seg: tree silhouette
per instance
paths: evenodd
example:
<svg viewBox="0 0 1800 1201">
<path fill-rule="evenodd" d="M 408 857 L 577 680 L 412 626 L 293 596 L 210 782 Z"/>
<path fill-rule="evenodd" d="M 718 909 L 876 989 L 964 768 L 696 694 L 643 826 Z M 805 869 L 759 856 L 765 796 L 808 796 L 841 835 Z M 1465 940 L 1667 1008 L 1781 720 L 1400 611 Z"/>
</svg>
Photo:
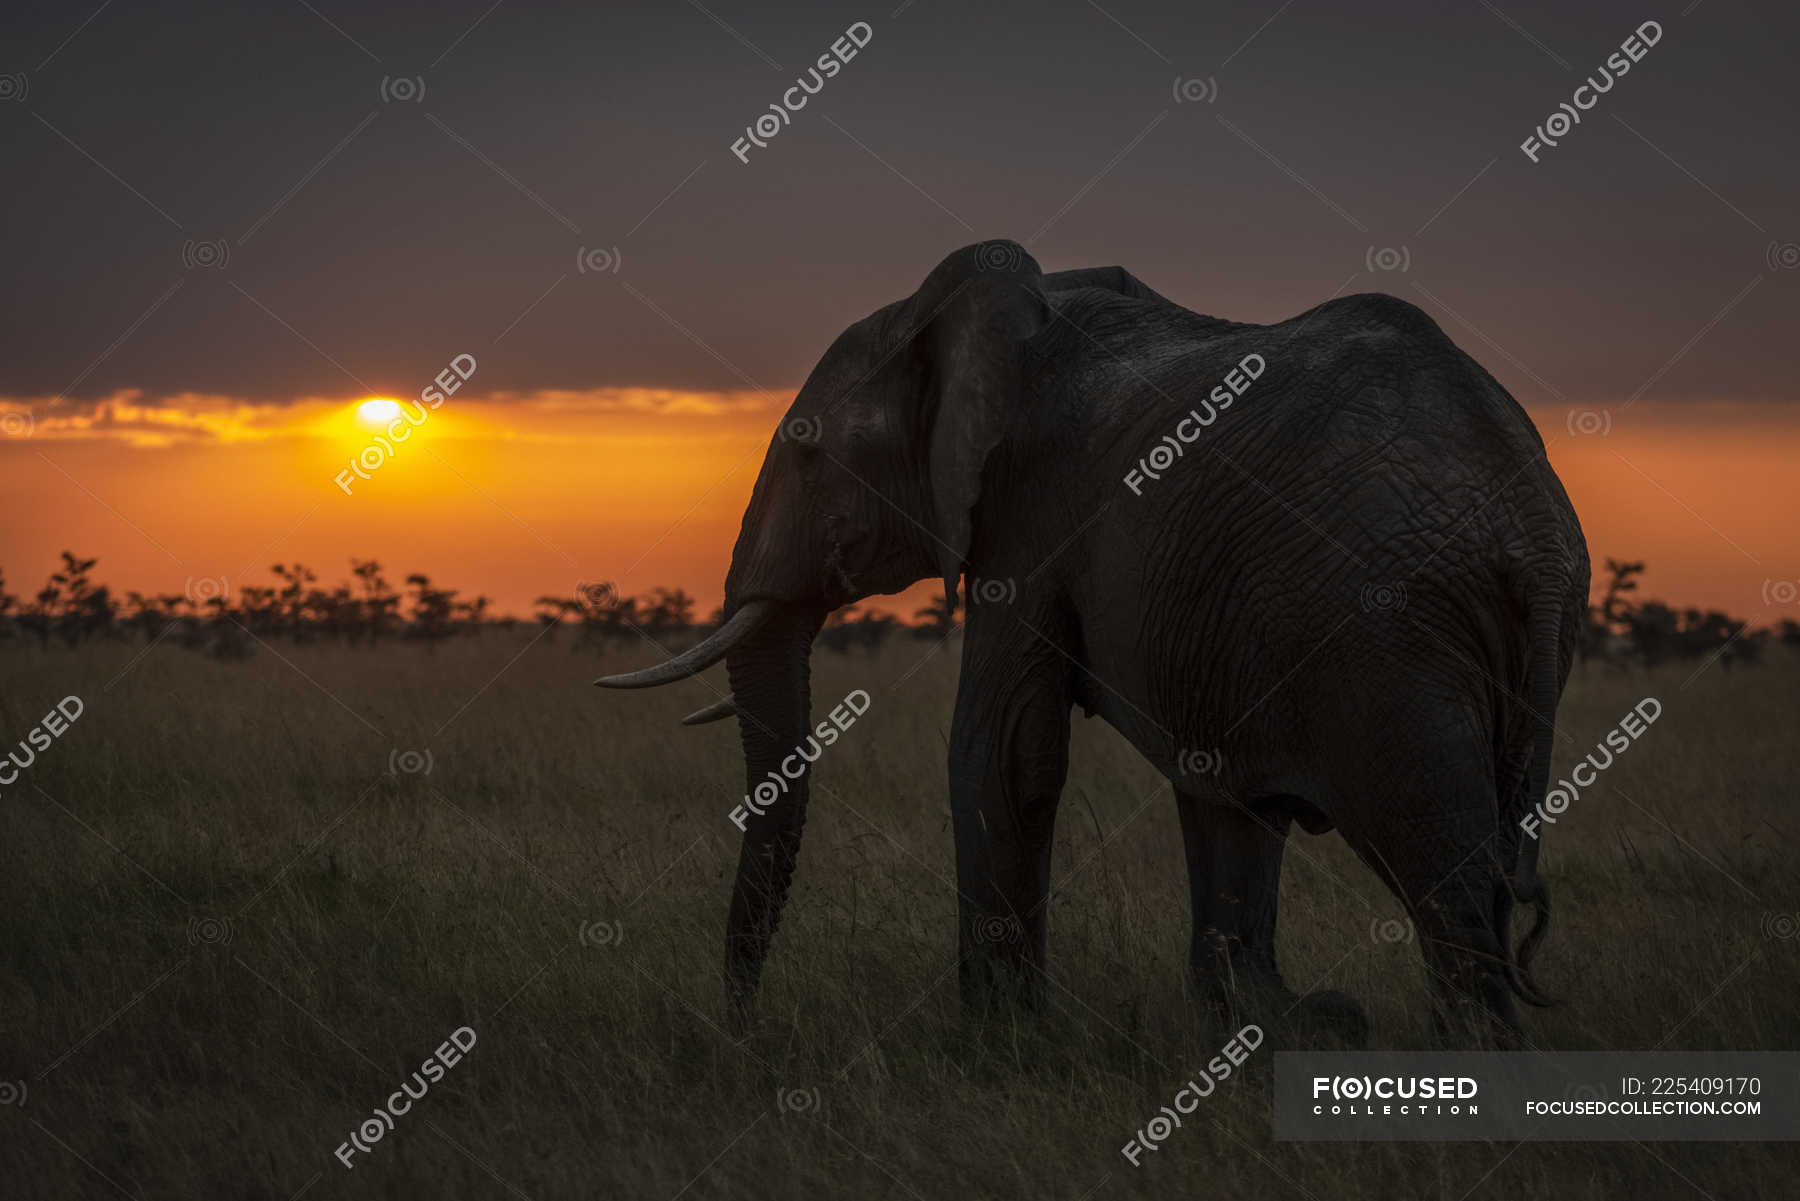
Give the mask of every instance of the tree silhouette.
<svg viewBox="0 0 1800 1201">
<path fill-rule="evenodd" d="M 913 629 L 914 636 L 921 639 L 946 639 L 956 627 L 955 611 L 944 596 L 934 595 L 928 604 L 915 612 L 915 618 L 920 622 Z"/>
<path fill-rule="evenodd" d="M 399 636 L 434 649 L 447 637 L 516 630 L 517 617 L 493 614 L 490 597 L 459 598 L 458 590 L 436 587 L 424 572 L 406 575 L 404 595 L 390 586 L 377 560 L 350 558 L 351 579 L 321 588 L 315 571 L 298 562 L 273 564 L 271 585 L 244 584 L 228 595 L 128 592 L 123 603 L 93 577 L 98 561 L 65 550 L 45 586 L 26 602 L 7 592 L 0 573 L 0 639 L 29 635 L 43 651 L 57 641 L 71 648 L 95 638 L 163 639 L 228 660 L 250 656 L 259 642 L 335 640 L 352 644 Z M 1607 580 L 1598 603 L 1589 606 L 1583 624 L 1581 658 L 1655 667 L 1676 659 L 1716 659 L 1726 670 L 1760 661 L 1769 645 L 1800 647 L 1800 623 L 1785 618 L 1773 629 L 1758 630 L 1720 610 L 1676 609 L 1659 601 L 1635 601 L 1645 563 L 1607 559 Z M 579 630 L 579 646 L 595 648 L 648 637 L 666 645 L 696 630 L 694 598 L 681 588 L 657 587 L 637 596 L 621 595 L 610 582 L 582 586 L 574 596 L 541 595 L 534 604 L 534 617 L 543 626 L 569 625 Z M 849 606 L 830 614 L 817 637 L 821 648 L 842 654 L 859 647 L 872 652 L 897 630 L 941 642 L 958 629 L 956 610 L 934 594 L 909 627 L 889 613 Z M 723 621 L 723 609 L 714 609 L 704 626 L 716 629 Z"/>
</svg>

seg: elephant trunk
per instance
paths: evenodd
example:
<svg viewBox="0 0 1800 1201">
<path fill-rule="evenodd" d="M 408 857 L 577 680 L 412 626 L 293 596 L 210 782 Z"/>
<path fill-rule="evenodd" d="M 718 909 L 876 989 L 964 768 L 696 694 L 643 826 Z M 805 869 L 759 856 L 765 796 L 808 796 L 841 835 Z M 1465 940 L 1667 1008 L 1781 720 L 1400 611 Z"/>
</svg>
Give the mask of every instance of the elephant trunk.
<svg viewBox="0 0 1800 1201">
<path fill-rule="evenodd" d="M 731 1018 L 740 1031 L 753 1019 L 760 975 L 792 881 L 802 836 L 808 792 L 806 765 L 794 752 L 805 740 L 810 713 L 809 654 L 823 615 L 797 608 L 784 608 L 727 659 L 746 766 L 747 798 L 742 811 L 744 833 L 726 929 L 724 975 Z"/>
</svg>

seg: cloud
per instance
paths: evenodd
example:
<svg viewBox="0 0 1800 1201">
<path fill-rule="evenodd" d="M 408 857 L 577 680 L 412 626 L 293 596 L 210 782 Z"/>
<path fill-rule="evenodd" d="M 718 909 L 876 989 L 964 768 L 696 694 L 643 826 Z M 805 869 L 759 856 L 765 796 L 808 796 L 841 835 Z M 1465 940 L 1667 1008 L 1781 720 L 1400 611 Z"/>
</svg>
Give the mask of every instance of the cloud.
<svg viewBox="0 0 1800 1201">
<path fill-rule="evenodd" d="M 143 449 L 185 445 L 224 445 L 280 439 L 342 436 L 344 419 L 364 397 L 304 397 L 275 403 L 199 392 L 153 397 L 132 388 L 89 402 L 56 397 L 0 398 L 0 424 L 8 435 L 51 440 L 108 440 Z M 462 428 L 464 435 L 572 439 L 594 431 L 585 424 L 589 419 L 759 419 L 785 410 L 792 392 L 731 391 L 701 392 L 645 387 L 610 387 L 463 395 L 452 398 L 440 412 L 461 412 L 479 420 Z"/>
</svg>

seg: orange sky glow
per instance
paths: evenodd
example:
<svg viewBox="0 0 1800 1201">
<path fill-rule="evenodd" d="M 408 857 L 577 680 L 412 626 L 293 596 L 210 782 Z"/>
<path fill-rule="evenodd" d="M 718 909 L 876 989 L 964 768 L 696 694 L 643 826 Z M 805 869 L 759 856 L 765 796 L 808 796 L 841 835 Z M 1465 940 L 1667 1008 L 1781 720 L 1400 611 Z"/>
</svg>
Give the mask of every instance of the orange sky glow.
<svg viewBox="0 0 1800 1201">
<path fill-rule="evenodd" d="M 641 388 L 453 397 L 364 478 L 349 477 L 349 495 L 335 482 L 376 432 L 357 413 L 365 397 L 314 398 L 276 405 L 189 394 L 149 403 L 130 391 L 81 407 L 37 401 L 0 401 L 0 503 L 9 515 L 0 542 L 7 591 L 28 596 L 42 584 L 64 548 L 100 559 L 97 576 L 117 591 L 182 592 L 190 580 L 224 578 L 231 588 L 268 583 L 271 563 L 305 562 L 327 586 L 349 578 L 349 557 L 377 558 L 394 585 L 416 570 L 467 596 L 486 594 L 499 611 L 525 615 L 540 594 L 570 595 L 578 584 L 606 579 L 635 594 L 663 584 L 688 589 L 703 615 L 720 602 L 724 567 L 770 433 L 792 392 L 697 393 Z M 1793 472 L 1800 430 L 1774 407 L 1720 403 L 1612 408 L 1608 433 L 1576 433 L 1563 410 L 1533 412 L 1588 535 L 1596 567 L 1608 556 L 1648 561 L 1642 596 L 1721 609 L 1761 625 L 1800 614 L 1773 586 L 1800 576 L 1800 485 Z M 899 600 L 876 598 L 873 605 L 908 614 L 924 599 L 928 584 Z"/>
</svg>

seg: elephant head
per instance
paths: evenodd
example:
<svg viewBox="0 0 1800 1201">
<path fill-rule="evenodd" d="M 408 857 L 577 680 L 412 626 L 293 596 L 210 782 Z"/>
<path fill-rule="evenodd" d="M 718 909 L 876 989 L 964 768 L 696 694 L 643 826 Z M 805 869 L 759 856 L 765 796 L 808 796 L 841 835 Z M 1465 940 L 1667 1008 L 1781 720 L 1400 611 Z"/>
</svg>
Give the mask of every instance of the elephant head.
<svg viewBox="0 0 1800 1201">
<path fill-rule="evenodd" d="M 813 638 L 830 610 L 872 594 L 895 592 L 936 574 L 953 607 L 969 547 L 984 465 L 1023 400 L 1023 345 L 1051 319 L 1045 281 L 1036 262 L 1016 242 L 994 241 L 962 248 L 937 265 L 911 298 L 887 306 L 842 332 L 807 379 L 770 443 L 742 524 L 726 580 L 725 623 L 704 642 L 656 667 L 595 681 L 606 688 L 650 687 L 682 679 L 726 659 L 734 701 L 695 715 L 695 720 L 737 712 L 750 792 L 806 739 L 809 720 L 809 656 Z M 795 869 L 809 791 L 804 775 L 768 805 L 748 812 L 727 925 L 724 975 L 734 1018 L 750 1017 L 762 968 Z"/>
</svg>

